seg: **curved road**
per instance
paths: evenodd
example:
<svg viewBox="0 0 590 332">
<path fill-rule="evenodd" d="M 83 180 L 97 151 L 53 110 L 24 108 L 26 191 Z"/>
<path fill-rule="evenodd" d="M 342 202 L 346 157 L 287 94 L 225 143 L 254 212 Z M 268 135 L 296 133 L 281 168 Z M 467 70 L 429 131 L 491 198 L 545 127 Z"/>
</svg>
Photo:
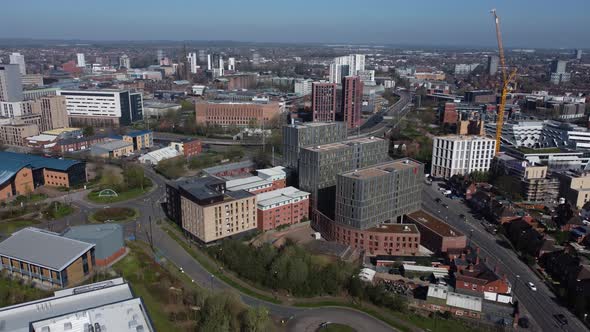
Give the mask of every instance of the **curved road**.
<svg viewBox="0 0 590 332">
<path fill-rule="evenodd" d="M 383 332 L 396 330 L 385 323 L 365 313 L 351 309 L 335 307 L 313 308 L 303 308 L 276 304 L 258 299 L 242 293 L 237 290 L 243 302 L 250 306 L 261 306 L 267 308 L 272 315 L 288 321 L 287 327 L 289 331 L 315 331 L 322 322 L 328 321 L 349 325 L 359 331 Z M 165 180 L 150 168 L 144 167 L 146 175 L 152 180 L 154 187 L 150 193 L 139 198 L 124 202 L 102 205 L 89 202 L 84 199 L 88 191 L 81 191 L 64 196 L 63 200 L 68 200 L 78 207 L 78 211 L 74 214 L 64 218 L 50 222 L 46 226 L 55 231 L 64 230 L 69 224 L 86 224 L 87 216 L 95 210 L 109 206 L 122 206 L 139 209 L 140 215 L 136 222 L 126 223 L 126 234 L 131 235 L 136 231 L 138 238 L 147 239 L 146 231 L 149 227 L 149 215 L 155 220 L 165 217 L 159 203 L 165 199 Z M 160 227 L 152 224 L 152 234 L 154 245 L 164 256 L 177 266 L 182 267 L 185 273 L 198 284 L 205 288 L 220 290 L 234 289 L 222 281 L 213 276 L 206 270 Z"/>
</svg>

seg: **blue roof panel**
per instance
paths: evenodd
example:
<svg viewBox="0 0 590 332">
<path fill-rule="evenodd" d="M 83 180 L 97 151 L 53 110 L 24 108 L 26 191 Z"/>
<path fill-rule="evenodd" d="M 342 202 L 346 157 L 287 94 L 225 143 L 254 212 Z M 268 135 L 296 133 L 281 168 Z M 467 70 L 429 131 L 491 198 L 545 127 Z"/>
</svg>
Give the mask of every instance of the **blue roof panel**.
<svg viewBox="0 0 590 332">
<path fill-rule="evenodd" d="M 10 170 L 14 171 L 16 167 L 20 167 L 16 171 L 20 170 L 26 164 L 30 165 L 33 169 L 46 168 L 62 171 L 66 171 L 74 165 L 81 163 L 80 161 L 68 159 L 57 159 L 25 154 L 1 151 L 0 152 L 0 171 L 6 170 L 10 171 Z"/>
</svg>

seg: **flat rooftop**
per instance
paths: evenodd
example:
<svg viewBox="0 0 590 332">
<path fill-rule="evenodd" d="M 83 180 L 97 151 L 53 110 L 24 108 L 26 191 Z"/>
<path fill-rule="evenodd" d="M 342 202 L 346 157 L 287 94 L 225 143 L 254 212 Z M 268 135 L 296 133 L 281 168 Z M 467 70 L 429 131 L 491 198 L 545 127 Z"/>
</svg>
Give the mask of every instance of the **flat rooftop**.
<svg viewBox="0 0 590 332">
<path fill-rule="evenodd" d="M 249 190 L 261 186 L 272 185 L 273 181 L 264 179 L 258 176 L 251 176 L 249 177 L 236 179 L 227 181 L 226 185 L 228 191 Z"/>
<path fill-rule="evenodd" d="M 350 172 L 344 173 L 341 175 L 346 177 L 363 178 L 369 178 L 382 176 L 390 173 L 396 170 L 400 170 L 418 167 L 418 166 L 422 165 L 418 162 L 410 159 L 404 158 L 405 159 L 400 159 L 368 167 Z"/>
<path fill-rule="evenodd" d="M 487 137 L 483 136 L 471 135 L 447 135 L 443 136 L 438 136 L 434 138 L 440 139 L 456 141 L 495 141 L 494 139 Z"/>
<path fill-rule="evenodd" d="M 365 230 L 369 232 L 396 233 L 419 234 L 419 230 L 417 229 L 416 225 L 412 224 L 382 224 L 379 226 L 375 227 Z"/>
<path fill-rule="evenodd" d="M 64 315 L 36 321 L 31 324 L 35 331 L 68 332 L 85 332 L 88 330 L 87 326 L 101 326 L 100 331 L 140 332 L 138 331 L 147 332 L 154 331 L 150 323 L 142 301 L 138 297 L 109 304 L 94 308 L 68 313 Z M 94 331 L 98 330 L 95 327 Z"/>
<path fill-rule="evenodd" d="M 375 137 L 363 137 L 361 138 L 357 138 L 344 141 L 340 142 L 332 143 L 321 145 L 305 147 L 304 150 L 317 151 L 325 151 L 342 149 L 347 148 L 350 146 L 359 144 L 360 145 L 365 144 L 369 144 L 381 141 L 385 141 L 383 139 Z"/>
<path fill-rule="evenodd" d="M 60 271 L 64 269 L 95 245 L 88 243 L 60 236 L 59 234 L 31 227 L 28 227 L 13 233 L 12 236 L 0 243 L 0 255 L 8 257 L 50 269 Z"/>
<path fill-rule="evenodd" d="M 79 287 L 56 291 L 52 297 L 1 308 L 0 309 L 0 326 L 3 326 L 2 331 L 21 332 L 30 332 L 29 325 L 33 322 L 52 318 L 89 309 L 134 298 L 134 296 L 128 284 L 121 278 L 117 278 L 109 280 Z M 84 332 L 82 325 L 82 330 L 74 329 L 68 331 Z M 118 331 L 116 328 L 108 331 Z"/>
<path fill-rule="evenodd" d="M 309 197 L 310 193 L 300 190 L 294 187 L 285 187 L 287 188 L 278 189 L 270 192 L 262 193 L 257 195 L 257 206 L 261 208 L 269 207 L 275 204 L 279 204 L 287 202 L 296 199 L 305 199 Z"/>
<path fill-rule="evenodd" d="M 108 151 L 111 151 L 131 146 L 133 146 L 133 143 L 121 140 L 113 140 L 108 142 L 96 144 L 91 148 L 98 149 L 100 149 Z"/>
<path fill-rule="evenodd" d="M 465 236 L 463 234 L 448 224 L 430 214 L 425 212 L 421 210 L 419 210 L 406 215 L 411 219 L 438 234 L 445 237 L 456 237 Z"/>
<path fill-rule="evenodd" d="M 73 132 L 82 130 L 79 128 L 69 127 L 67 128 L 62 128 L 45 131 L 42 133 L 44 134 L 57 136 L 65 132 Z"/>
</svg>

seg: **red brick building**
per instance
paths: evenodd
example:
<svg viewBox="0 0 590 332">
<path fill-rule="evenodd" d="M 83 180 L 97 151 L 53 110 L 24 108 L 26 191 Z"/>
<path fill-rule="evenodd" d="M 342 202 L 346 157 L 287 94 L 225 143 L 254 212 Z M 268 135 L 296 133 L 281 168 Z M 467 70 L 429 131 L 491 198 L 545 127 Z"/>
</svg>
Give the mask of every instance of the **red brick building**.
<svg viewBox="0 0 590 332">
<path fill-rule="evenodd" d="M 363 84 L 358 76 L 347 76 L 342 79 L 342 120 L 346 123 L 348 128 L 355 128 L 361 125 L 361 114 L 363 94 Z"/>
<path fill-rule="evenodd" d="M 207 101 L 203 102 L 198 102 L 195 107 L 196 111 L 196 124 L 203 125 L 237 126 L 239 127 L 260 126 L 264 124 L 268 126 L 279 117 L 281 110 L 280 103 L 271 101 L 265 102 L 222 102 Z"/>
<path fill-rule="evenodd" d="M 337 109 L 337 85 L 334 83 L 314 82 L 312 85 L 312 102 L 313 122 L 327 122 L 334 121 Z"/>
<path fill-rule="evenodd" d="M 419 251 L 419 247 L 421 234 L 416 226 L 411 224 L 385 224 L 372 228 L 364 230 L 345 226 L 337 223 L 331 222 L 333 240 L 339 243 L 364 250 L 371 255 L 388 255 L 409 256 L 416 255 Z"/>
<path fill-rule="evenodd" d="M 452 103 L 448 102 L 449 103 L 445 103 L 445 104 L 442 123 L 445 124 L 456 124 L 458 120 L 458 116 L 457 107 L 456 103 Z"/>
<path fill-rule="evenodd" d="M 102 143 L 109 139 L 105 136 L 91 136 L 93 137 L 77 138 L 73 138 L 58 140 L 52 149 L 56 152 L 61 153 L 71 152 L 84 150 L 89 149 L 92 145 Z"/>
<path fill-rule="evenodd" d="M 450 250 L 461 250 L 465 248 L 467 244 L 466 236 L 441 220 L 421 210 L 420 210 L 407 215 L 406 222 L 411 223 L 416 225 L 421 235 L 421 243 L 423 246 L 436 253 L 444 253 Z"/>
<path fill-rule="evenodd" d="M 193 139 L 187 138 L 189 139 L 184 139 L 177 142 L 171 142 L 169 146 L 176 149 L 177 151 L 182 153 L 186 158 L 194 156 L 200 154 L 202 151 L 202 142 L 197 139 Z"/>
<path fill-rule="evenodd" d="M 485 294 L 483 293 L 505 294 L 510 293 L 511 287 L 505 275 L 502 277 L 498 276 L 495 272 L 491 270 L 483 263 L 471 265 L 459 271 L 455 275 L 456 284 L 455 286 L 457 290 L 465 290 L 471 292 Z"/>
<path fill-rule="evenodd" d="M 279 226 L 295 224 L 308 219 L 309 215 L 309 193 L 305 192 L 293 187 L 289 187 L 263 193 L 257 195 L 257 215 L 258 229 L 265 231 L 273 229 Z"/>
</svg>

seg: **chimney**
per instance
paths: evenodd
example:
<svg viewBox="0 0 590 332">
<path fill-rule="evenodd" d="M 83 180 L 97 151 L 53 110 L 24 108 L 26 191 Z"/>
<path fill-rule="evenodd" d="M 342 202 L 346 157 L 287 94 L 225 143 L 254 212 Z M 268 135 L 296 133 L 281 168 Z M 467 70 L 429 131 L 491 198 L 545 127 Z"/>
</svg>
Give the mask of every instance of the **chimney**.
<svg viewBox="0 0 590 332">
<path fill-rule="evenodd" d="M 480 257 L 478 256 L 476 256 L 475 264 L 478 265 L 480 262 Z"/>
</svg>

